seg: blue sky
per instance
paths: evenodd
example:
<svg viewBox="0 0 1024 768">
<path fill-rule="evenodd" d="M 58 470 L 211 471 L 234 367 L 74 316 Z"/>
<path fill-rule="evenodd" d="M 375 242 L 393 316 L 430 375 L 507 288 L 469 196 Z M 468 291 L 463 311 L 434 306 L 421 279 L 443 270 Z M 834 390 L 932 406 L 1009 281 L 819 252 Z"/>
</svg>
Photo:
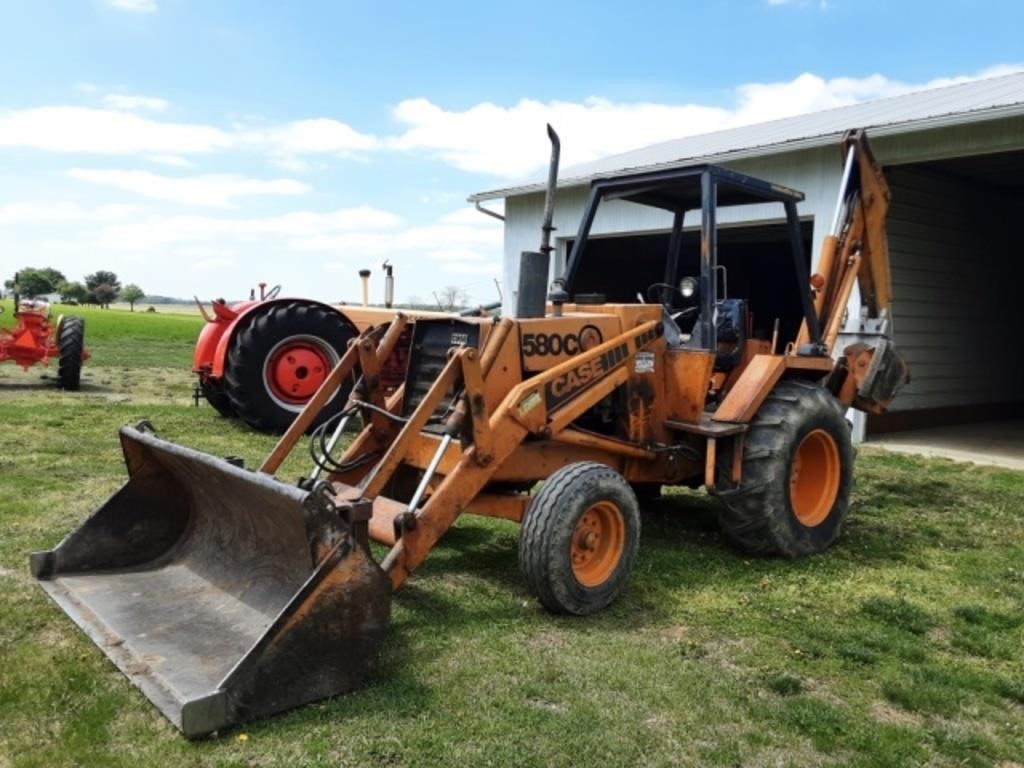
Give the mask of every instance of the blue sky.
<svg viewBox="0 0 1024 768">
<path fill-rule="evenodd" d="M 495 299 L 501 259 L 501 225 L 464 205 L 466 195 L 542 174 L 547 152 L 543 123 L 550 119 L 562 133 L 565 165 L 689 134 L 886 96 L 957 79 L 997 74 L 1024 65 L 1019 39 L 1024 20 L 1021 3 L 927 3 L 836 0 L 759 0 L 693 3 L 266 2 L 215 0 L 37 0 L 3 3 L 0 13 L 0 271 L 5 277 L 22 265 L 55 266 L 73 278 L 105 268 L 155 294 L 241 297 L 256 280 L 284 284 L 287 293 L 333 300 L 358 298 L 356 269 L 378 267 L 385 257 L 396 263 L 399 299 L 422 297 L 448 284 L 462 287 L 478 301 Z"/>
</svg>

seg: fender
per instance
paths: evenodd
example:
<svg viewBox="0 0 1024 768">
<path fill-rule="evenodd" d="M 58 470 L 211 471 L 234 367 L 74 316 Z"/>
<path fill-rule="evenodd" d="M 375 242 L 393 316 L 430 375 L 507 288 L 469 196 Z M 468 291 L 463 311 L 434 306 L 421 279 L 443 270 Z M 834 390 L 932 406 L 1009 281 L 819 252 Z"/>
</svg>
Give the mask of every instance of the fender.
<svg viewBox="0 0 1024 768">
<path fill-rule="evenodd" d="M 193 359 L 193 372 L 205 378 L 219 380 L 223 378 L 225 371 L 228 351 L 242 320 L 254 314 L 271 309 L 276 306 L 298 301 L 319 306 L 339 315 L 359 333 L 360 328 L 343 312 L 336 307 L 319 301 L 298 297 L 294 298 L 277 298 L 267 301 L 246 301 L 229 306 L 224 304 L 212 303 L 214 317 L 208 320 L 201 331 L 196 343 Z"/>
</svg>

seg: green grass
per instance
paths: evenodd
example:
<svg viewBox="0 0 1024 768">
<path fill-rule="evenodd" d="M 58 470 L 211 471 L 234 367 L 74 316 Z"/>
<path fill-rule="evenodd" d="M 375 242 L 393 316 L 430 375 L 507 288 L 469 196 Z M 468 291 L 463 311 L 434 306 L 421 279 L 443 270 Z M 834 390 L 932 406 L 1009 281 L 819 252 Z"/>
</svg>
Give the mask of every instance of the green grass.
<svg viewBox="0 0 1024 768">
<path fill-rule="evenodd" d="M 641 552 L 627 593 L 605 613 L 584 619 L 549 616 L 527 593 L 517 572 L 515 525 L 468 517 L 460 522 L 393 601 L 393 624 L 374 677 L 365 690 L 234 729 L 198 744 L 185 741 L 46 597 L 28 576 L 27 553 L 52 546 L 123 482 L 123 467 L 115 432 L 123 424 L 148 417 L 164 437 L 217 454 L 239 454 L 255 464 L 275 441 L 190 403 L 189 355 L 197 318 L 91 311 L 87 315 L 87 344 L 95 349 L 81 394 L 62 394 L 36 370 L 0 366 L 0 531 L 0 766 L 525 765 L 1012 765 L 1024 755 L 1024 474 L 862 449 L 858 462 L 853 512 L 842 540 L 826 555 L 797 561 L 746 558 L 730 549 L 715 528 L 715 502 L 700 493 L 680 492 L 644 511 Z M 297 458 L 280 475 L 295 478 L 306 469 Z"/>
</svg>

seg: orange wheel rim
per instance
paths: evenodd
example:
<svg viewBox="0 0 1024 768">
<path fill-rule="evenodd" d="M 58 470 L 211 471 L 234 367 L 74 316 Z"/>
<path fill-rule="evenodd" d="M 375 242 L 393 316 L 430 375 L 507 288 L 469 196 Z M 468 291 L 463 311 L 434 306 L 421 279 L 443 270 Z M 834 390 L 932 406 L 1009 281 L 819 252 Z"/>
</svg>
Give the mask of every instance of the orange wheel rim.
<svg viewBox="0 0 1024 768">
<path fill-rule="evenodd" d="M 596 587 L 606 582 L 620 562 L 625 545 L 625 521 L 617 505 L 610 501 L 600 501 L 588 508 L 580 518 L 573 532 L 571 544 L 571 555 L 573 574 L 579 583 L 587 587 Z"/>
<path fill-rule="evenodd" d="M 833 507 L 837 497 L 840 483 L 840 459 L 838 447 L 833 436 L 823 429 L 816 429 L 806 435 L 797 447 L 790 470 L 790 500 L 795 515 L 801 524 L 808 527 L 817 526 L 827 518 Z"/>
</svg>

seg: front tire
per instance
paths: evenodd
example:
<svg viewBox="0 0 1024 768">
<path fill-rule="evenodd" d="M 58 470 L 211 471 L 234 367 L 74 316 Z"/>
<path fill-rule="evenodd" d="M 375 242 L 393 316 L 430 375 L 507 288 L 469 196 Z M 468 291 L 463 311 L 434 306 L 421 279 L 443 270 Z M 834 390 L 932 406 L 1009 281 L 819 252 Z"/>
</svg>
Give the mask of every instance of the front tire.
<svg viewBox="0 0 1024 768">
<path fill-rule="evenodd" d="M 519 545 L 519 565 L 530 591 L 548 609 L 557 613 L 584 615 L 596 612 L 611 603 L 623 590 L 635 560 L 639 544 L 640 520 L 637 500 L 628 482 L 617 472 L 602 464 L 591 462 L 580 462 L 565 466 L 551 475 L 532 499 L 523 520 Z"/>
<path fill-rule="evenodd" d="M 838 537 L 848 512 L 853 478 L 854 453 L 849 426 L 840 403 L 823 387 L 809 382 L 790 380 L 779 383 L 765 401 L 744 438 L 742 478 L 736 489 L 719 488 L 718 494 L 723 504 L 719 519 L 723 532 L 740 550 L 753 554 L 778 554 L 793 557 L 815 554 L 827 549 Z M 719 464 L 731 467 L 731 458 L 724 454 Z"/>
<path fill-rule="evenodd" d="M 61 318 L 57 330 L 57 337 L 59 351 L 58 382 L 61 388 L 70 391 L 78 391 L 80 387 L 80 380 L 84 349 L 84 332 L 85 326 L 84 319 L 79 316 L 70 315 Z"/>
<path fill-rule="evenodd" d="M 357 333 L 342 315 L 319 305 L 301 301 L 275 305 L 249 317 L 238 331 L 229 351 L 225 383 L 225 390 L 235 413 L 251 426 L 263 432 L 281 433 L 290 425 L 329 374 Z M 342 409 L 352 385 L 347 382 L 311 423 L 313 429 Z"/>
</svg>

